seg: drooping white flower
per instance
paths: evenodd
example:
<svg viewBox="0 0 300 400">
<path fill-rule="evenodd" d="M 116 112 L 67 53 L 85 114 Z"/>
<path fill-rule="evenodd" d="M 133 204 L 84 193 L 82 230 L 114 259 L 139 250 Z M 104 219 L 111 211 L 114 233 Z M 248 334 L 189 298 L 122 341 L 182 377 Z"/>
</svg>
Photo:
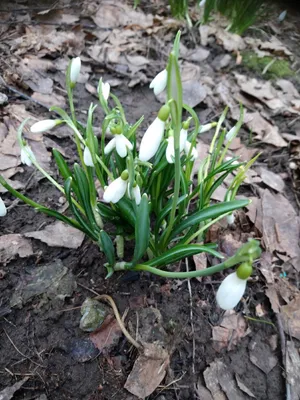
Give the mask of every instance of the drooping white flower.
<svg viewBox="0 0 300 400">
<path fill-rule="evenodd" d="M 175 162 L 175 155 L 174 142 L 174 138 L 175 137 L 171 136 L 167 139 L 168 144 L 166 150 L 166 158 L 168 162 L 169 163 L 171 164 Z"/>
<path fill-rule="evenodd" d="M 39 133 L 44 132 L 50 130 L 63 121 L 59 120 L 47 119 L 48 120 L 43 120 L 36 123 L 32 125 L 30 129 L 32 133 Z"/>
<path fill-rule="evenodd" d="M 215 124 L 217 123 L 208 123 L 210 124 L 202 125 L 200 128 L 198 133 L 200 133 L 198 134 L 204 133 L 210 130 L 217 125 Z"/>
<path fill-rule="evenodd" d="M 133 198 L 135 201 L 137 205 L 139 205 L 141 201 L 141 193 L 139 185 L 135 184 L 137 183 L 135 182 L 132 188 L 132 195 L 131 197 L 131 191 L 129 189 L 129 184 L 128 187 L 128 196 L 131 200 L 132 196 L 133 196 Z"/>
<path fill-rule="evenodd" d="M 128 173 L 127 171 L 123 171 L 122 175 L 116 179 L 112 182 L 111 182 L 109 186 L 105 188 L 103 199 L 106 202 L 117 203 L 125 194 L 127 189 L 128 181 Z"/>
<path fill-rule="evenodd" d="M 104 152 L 105 154 L 109 154 L 115 148 L 120 157 L 122 158 L 126 157 L 128 153 L 128 149 L 131 150 L 133 149 L 133 146 L 131 142 L 122 134 L 116 134 L 113 139 L 110 140 L 106 146 L 105 145 Z"/>
<path fill-rule="evenodd" d="M 240 279 L 235 271 L 234 273 L 228 275 L 221 284 L 217 292 L 216 297 L 217 302 L 220 307 L 225 310 L 233 309 L 237 305 L 241 299 L 245 291 L 246 287 L 247 279 Z"/>
<path fill-rule="evenodd" d="M 155 95 L 157 95 L 159 94 L 166 88 L 167 84 L 167 71 L 168 70 L 164 69 L 154 77 L 154 78 L 150 84 L 150 89 L 153 89 Z"/>
<path fill-rule="evenodd" d="M 189 154 L 191 146 L 191 143 L 190 142 L 186 140 L 184 150 L 187 156 Z M 198 157 L 198 153 L 195 147 L 193 147 L 191 153 L 191 160 L 193 161 Z"/>
<path fill-rule="evenodd" d="M 205 6 L 206 0 L 201 0 L 199 3 L 199 7 L 202 8 Z"/>
<path fill-rule="evenodd" d="M 84 149 L 83 157 L 85 165 L 90 167 L 94 167 L 94 164 L 92 159 L 92 155 L 88 147 L 86 146 Z"/>
<path fill-rule="evenodd" d="M 27 145 L 26 145 L 21 148 L 21 160 L 22 164 L 26 164 L 27 166 L 31 166 L 34 160 L 35 162 L 36 160 L 36 158 L 30 147 Z"/>
<path fill-rule="evenodd" d="M 145 162 L 151 159 L 156 153 L 163 138 L 165 126 L 165 122 L 161 120 L 157 117 L 148 128 L 145 133 L 143 137 L 140 145 L 139 158 L 141 161 Z"/>
<path fill-rule="evenodd" d="M 282 11 L 278 17 L 278 21 L 280 22 L 284 21 L 284 18 L 285 20 L 287 14 L 287 10 L 284 10 L 283 13 Z"/>
<path fill-rule="evenodd" d="M 108 82 L 104 83 L 104 82 L 100 80 L 98 86 L 98 93 L 100 90 L 105 101 L 107 101 L 109 97 L 110 91 L 110 84 Z"/>
<path fill-rule="evenodd" d="M 1 197 L 0 198 L 0 217 L 2 217 L 6 216 L 7 212 L 7 209 L 4 202 L 3 201 Z"/>
<path fill-rule="evenodd" d="M 80 57 L 75 57 L 77 58 L 73 58 L 71 62 L 70 73 L 70 80 L 72 85 L 74 86 L 76 83 L 78 79 L 80 73 L 81 65 L 81 61 Z"/>
<path fill-rule="evenodd" d="M 184 150 L 186 141 L 187 141 L 187 130 L 183 128 L 182 128 L 180 132 L 180 145 L 179 143 L 180 148 L 180 152 Z"/>
<path fill-rule="evenodd" d="M 233 127 L 229 130 L 225 136 L 225 143 L 227 143 L 233 139 L 235 135 L 236 131 L 236 127 L 235 126 Z"/>
</svg>

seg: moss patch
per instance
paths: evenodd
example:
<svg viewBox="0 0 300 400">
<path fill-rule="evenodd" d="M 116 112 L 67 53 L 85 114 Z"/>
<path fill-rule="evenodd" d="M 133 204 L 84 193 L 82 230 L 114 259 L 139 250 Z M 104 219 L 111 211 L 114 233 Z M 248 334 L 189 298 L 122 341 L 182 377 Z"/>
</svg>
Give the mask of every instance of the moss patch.
<svg viewBox="0 0 300 400">
<path fill-rule="evenodd" d="M 269 67 L 267 71 L 263 76 L 268 79 L 277 78 L 290 77 L 295 75 L 295 72 L 291 68 L 289 62 L 286 60 L 281 59 L 277 59 L 276 58 L 274 62 L 274 57 L 268 56 L 263 57 L 259 57 L 255 52 L 250 51 L 246 51 L 242 53 L 243 61 L 243 65 L 261 74 L 267 66 L 273 61 L 273 62 Z"/>
</svg>

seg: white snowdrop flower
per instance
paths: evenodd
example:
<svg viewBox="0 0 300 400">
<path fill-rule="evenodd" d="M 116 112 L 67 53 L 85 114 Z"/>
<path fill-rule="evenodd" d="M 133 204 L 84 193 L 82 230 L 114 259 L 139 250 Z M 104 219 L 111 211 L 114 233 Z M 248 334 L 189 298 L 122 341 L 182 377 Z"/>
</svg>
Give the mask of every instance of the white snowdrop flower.
<svg viewBox="0 0 300 400">
<path fill-rule="evenodd" d="M 73 58 L 71 62 L 70 73 L 70 79 L 72 86 L 75 86 L 79 76 L 81 67 L 81 61 L 80 57 L 75 57 L 77 58 Z"/>
<path fill-rule="evenodd" d="M 198 156 L 198 152 L 195 147 L 193 147 L 191 153 L 191 160 L 194 161 L 195 161 L 195 160 Z M 189 154 L 191 146 L 191 144 L 188 140 L 187 142 L 186 140 L 184 150 L 187 156 Z"/>
<path fill-rule="evenodd" d="M 109 154 L 111 152 L 116 148 L 116 150 L 120 157 L 122 158 L 126 157 L 128 153 L 128 149 L 131 150 L 133 149 L 133 146 L 131 142 L 122 134 L 116 134 L 113 139 L 110 140 L 106 146 L 105 145 L 104 152 L 105 154 Z"/>
<path fill-rule="evenodd" d="M 110 84 L 108 82 L 104 83 L 104 82 L 100 80 L 99 83 L 98 88 L 98 92 L 101 91 L 104 99 L 107 101 L 109 97 L 110 91 Z"/>
<path fill-rule="evenodd" d="M 180 148 L 180 152 L 184 150 L 185 144 L 187 140 L 187 130 L 183 128 L 182 128 L 180 132 L 180 145 L 179 143 Z"/>
<path fill-rule="evenodd" d="M 26 164 L 27 166 L 31 166 L 34 160 L 35 162 L 36 160 L 36 158 L 30 147 L 27 145 L 26 145 L 21 148 L 21 160 L 22 164 Z"/>
<path fill-rule="evenodd" d="M 200 128 L 198 132 L 199 134 L 204 133 L 210 130 L 216 126 L 216 123 L 208 123 L 210 124 L 202 125 Z"/>
<path fill-rule="evenodd" d="M 133 185 L 132 190 L 133 199 L 134 199 L 137 205 L 139 205 L 141 201 L 141 193 L 139 185 L 136 184 L 136 181 Z M 131 200 L 132 197 L 129 188 L 129 184 L 128 186 L 128 196 Z"/>
<path fill-rule="evenodd" d="M 217 292 L 216 299 L 219 306 L 225 310 L 231 309 L 235 307 L 238 303 L 242 297 L 245 291 L 246 287 L 247 280 L 251 275 L 253 270 L 252 265 L 248 262 L 244 262 L 237 268 L 236 272 L 232 273 L 226 277 L 220 286 Z"/>
<path fill-rule="evenodd" d="M 116 203 L 125 195 L 128 183 L 128 173 L 127 171 L 123 171 L 120 177 L 111 182 L 109 186 L 105 188 L 103 199 L 106 202 Z"/>
<path fill-rule="evenodd" d="M 6 216 L 7 212 L 7 209 L 4 202 L 3 201 L 1 197 L 0 198 L 0 217 L 2 217 Z"/>
<path fill-rule="evenodd" d="M 47 119 L 48 120 L 43 120 L 36 123 L 32 125 L 30 129 L 32 133 L 39 133 L 44 132 L 50 130 L 63 121 L 59 120 Z"/>
<path fill-rule="evenodd" d="M 157 117 L 148 128 L 145 133 L 143 137 L 140 145 L 139 158 L 141 161 L 145 162 L 151 159 L 156 153 L 164 136 L 165 124 L 170 112 L 168 105 L 164 105 L 160 110 Z"/>
<path fill-rule="evenodd" d="M 227 220 L 228 225 L 233 225 L 235 221 L 235 218 L 233 213 L 229 215 L 228 214 L 226 218 Z"/>
<path fill-rule="evenodd" d="M 86 146 L 84 149 L 83 157 L 85 165 L 90 167 L 94 167 L 94 164 L 92 159 L 92 155 L 90 149 Z"/>
<path fill-rule="evenodd" d="M 202 8 L 205 6 L 206 2 L 206 0 L 201 0 L 199 3 L 199 7 Z"/>
<path fill-rule="evenodd" d="M 225 138 L 225 143 L 227 143 L 231 141 L 235 136 L 236 131 L 236 127 L 235 126 L 233 127 L 226 133 Z"/>
<path fill-rule="evenodd" d="M 155 95 L 157 95 L 164 91 L 167 85 L 167 71 L 168 70 L 164 69 L 154 77 L 154 78 L 150 84 L 150 89 L 153 89 Z"/>
<path fill-rule="evenodd" d="M 175 137 L 171 136 L 167 139 L 168 144 L 166 150 L 166 158 L 168 162 L 168 163 L 173 164 L 175 161 L 175 157 L 174 142 L 174 138 Z"/>
<path fill-rule="evenodd" d="M 280 22 L 284 21 L 284 18 L 285 20 L 287 14 L 287 10 L 284 10 L 283 13 L 282 11 L 278 17 L 278 21 Z"/>
</svg>

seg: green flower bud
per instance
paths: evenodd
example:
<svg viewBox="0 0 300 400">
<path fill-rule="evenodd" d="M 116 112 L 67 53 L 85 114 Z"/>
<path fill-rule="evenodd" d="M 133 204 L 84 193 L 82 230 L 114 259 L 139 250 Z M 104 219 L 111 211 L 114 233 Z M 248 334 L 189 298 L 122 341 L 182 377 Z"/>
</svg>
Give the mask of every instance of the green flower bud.
<svg viewBox="0 0 300 400">
<path fill-rule="evenodd" d="M 161 121 L 165 122 L 168 118 L 170 113 L 170 109 L 168 105 L 163 105 L 165 106 L 162 106 L 160 110 L 159 109 L 158 117 Z"/>
<path fill-rule="evenodd" d="M 122 180 L 127 181 L 129 177 L 129 174 L 127 170 L 124 170 L 121 175 Z"/>
<path fill-rule="evenodd" d="M 238 278 L 246 280 L 247 279 L 250 277 L 253 271 L 252 265 L 248 263 L 243 263 L 237 268 L 236 273 L 238 277 Z"/>
</svg>

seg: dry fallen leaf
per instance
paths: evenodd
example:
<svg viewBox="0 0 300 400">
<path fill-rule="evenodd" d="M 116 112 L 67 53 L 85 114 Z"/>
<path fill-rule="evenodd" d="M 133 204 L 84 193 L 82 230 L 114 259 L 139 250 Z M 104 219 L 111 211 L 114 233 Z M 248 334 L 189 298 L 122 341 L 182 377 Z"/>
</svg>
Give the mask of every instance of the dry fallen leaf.
<svg viewBox="0 0 300 400">
<path fill-rule="evenodd" d="M 193 262 L 194 260 L 196 270 L 199 271 L 207 268 L 207 258 L 206 253 L 198 253 L 200 254 L 193 255 Z M 202 277 L 197 277 L 196 279 L 200 282 L 202 281 Z"/>
<path fill-rule="evenodd" d="M 101 352 L 105 349 L 108 350 L 112 347 L 117 344 L 119 340 L 122 335 L 122 332 L 118 323 L 115 318 L 109 315 L 105 320 L 99 329 L 89 335 L 89 337 L 92 342 Z"/>
<path fill-rule="evenodd" d="M 33 253 L 32 245 L 30 240 L 26 239 L 19 234 L 10 234 L 6 235 L 0 236 L 0 264 L 5 265 L 17 256 L 24 258 L 32 255 Z"/>
<path fill-rule="evenodd" d="M 300 373 L 300 358 L 298 350 L 295 345 L 294 341 L 287 341 L 286 346 L 286 379 L 290 386 L 290 400 L 298 400 L 300 397 L 300 383 L 299 379 Z"/>
<path fill-rule="evenodd" d="M 272 370 L 278 363 L 278 359 L 273 353 L 270 347 L 263 342 L 260 337 L 257 336 L 252 339 L 249 345 L 249 349 L 250 357 L 251 362 L 264 372 L 265 374 L 269 374 Z"/>
<path fill-rule="evenodd" d="M 297 297 L 288 304 L 284 306 L 281 307 L 280 313 L 282 318 L 284 329 L 287 334 L 292 336 L 300 340 L 300 295 L 297 296 Z"/>
<path fill-rule="evenodd" d="M 236 381 L 239 388 L 241 390 L 249 396 L 255 398 L 257 397 L 247 388 L 247 387 L 241 380 L 239 376 L 236 373 L 235 375 Z"/>
<path fill-rule="evenodd" d="M 268 190 L 263 191 L 262 202 L 263 226 L 263 239 L 266 249 L 271 252 L 276 251 L 283 253 L 291 257 L 299 256 L 300 252 L 299 244 L 300 226 L 299 217 L 290 203 L 282 194 L 273 194 Z"/>
<path fill-rule="evenodd" d="M 40 240 L 45 243 L 49 246 L 54 247 L 64 247 L 74 249 L 76 249 L 81 246 L 85 236 L 82 232 L 77 229 L 65 224 L 61 221 L 57 221 L 50 225 L 46 226 L 46 228 L 40 231 L 29 232 L 24 235 L 28 237 L 34 238 Z"/>
<path fill-rule="evenodd" d="M 261 167 L 260 169 L 259 169 L 262 180 L 265 184 L 278 192 L 283 192 L 285 187 L 285 184 L 282 178 L 277 174 L 276 174 L 269 170 Z"/>
<path fill-rule="evenodd" d="M 127 379 L 124 388 L 137 397 L 143 399 L 150 395 L 164 379 L 169 362 L 169 353 L 158 344 L 143 343 L 143 353 L 139 355 L 134 365 L 132 370 Z"/>
</svg>

